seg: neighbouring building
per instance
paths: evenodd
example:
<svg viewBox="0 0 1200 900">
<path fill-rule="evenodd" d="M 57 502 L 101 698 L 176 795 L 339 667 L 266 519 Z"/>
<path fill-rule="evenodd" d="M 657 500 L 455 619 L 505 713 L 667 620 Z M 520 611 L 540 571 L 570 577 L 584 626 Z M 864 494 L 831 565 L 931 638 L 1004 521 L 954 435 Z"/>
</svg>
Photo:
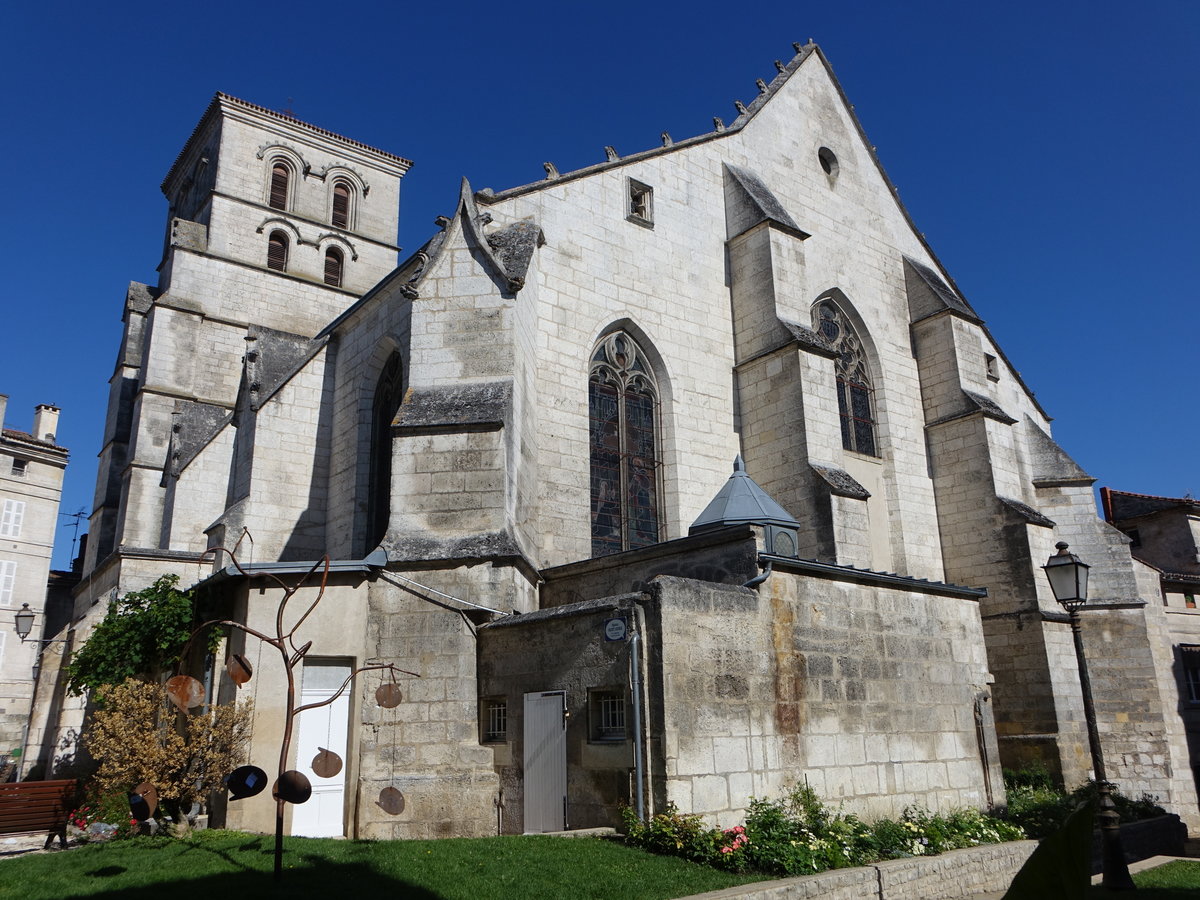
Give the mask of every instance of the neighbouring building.
<svg viewBox="0 0 1200 900">
<path fill-rule="evenodd" d="M 804 777 L 825 797 L 867 814 L 1004 802 L 999 765 L 1039 760 L 1074 785 L 1089 769 L 1071 633 L 1039 570 L 1059 539 L 1092 564 L 1094 610 L 1085 618 L 1110 774 L 1129 792 L 1149 791 L 1197 822 L 1195 785 L 1180 775 L 1187 749 L 1164 689 L 1163 614 L 1130 563 L 1124 536 L 1097 517 L 1089 477 L 1051 437 L 1050 419 L 910 219 L 820 49 L 809 43 L 714 131 L 623 156 L 610 146 L 598 164 L 503 191 L 462 187 L 425 245 L 396 266 L 397 195 L 409 161 L 219 93 L 166 176 L 167 237 L 157 285 L 130 285 L 76 613 L 83 638 L 111 593 L 141 588 L 166 571 L 215 593 L 239 623 L 272 633 L 283 584 L 297 583 L 326 552 L 332 559 L 324 596 L 296 633 L 296 646 L 313 641 L 299 677 L 303 703 L 329 699 L 354 667 L 392 662 L 413 672 L 395 709 L 375 703 L 379 679 L 368 675 L 335 702 L 300 715 L 293 765 L 313 780 L 314 798 L 287 813 L 292 833 L 406 837 L 551 830 L 614 823 L 620 805 L 677 806 L 727 825 L 743 814 L 751 795 L 774 795 Z M 256 716 L 250 759 L 271 773 L 282 727 L 283 672 L 276 652 L 236 632 L 225 649 L 253 663 Z M 273 828 L 270 800 L 229 803 L 230 826 Z M 322 746 L 346 760 L 336 778 L 317 778 L 310 761 Z M 290 601 L 289 628 L 317 596 L 309 583 Z M 234 695 L 220 657 L 213 692 Z"/>
<path fill-rule="evenodd" d="M 29 432 L 5 426 L 0 431 L 0 617 L 4 618 L 0 633 L 0 754 L 15 760 L 20 769 L 43 642 L 50 566 L 68 452 L 56 439 L 60 410 L 53 405 L 37 405 Z M 33 630 L 24 642 L 14 631 L 14 616 L 26 604 L 35 614 Z M 8 397 L 0 394 L 0 424 L 6 416 Z"/>
<path fill-rule="evenodd" d="M 1169 706 L 1175 709 L 1185 731 L 1189 756 L 1177 764 L 1189 771 L 1200 786 L 1200 610 L 1195 599 L 1200 592 L 1200 502 L 1189 496 L 1174 498 L 1124 492 L 1105 487 L 1100 490 L 1105 519 L 1128 536 L 1130 553 L 1147 579 L 1146 600 L 1158 600 L 1165 614 L 1171 678 L 1166 681 L 1176 689 L 1168 694 Z"/>
</svg>

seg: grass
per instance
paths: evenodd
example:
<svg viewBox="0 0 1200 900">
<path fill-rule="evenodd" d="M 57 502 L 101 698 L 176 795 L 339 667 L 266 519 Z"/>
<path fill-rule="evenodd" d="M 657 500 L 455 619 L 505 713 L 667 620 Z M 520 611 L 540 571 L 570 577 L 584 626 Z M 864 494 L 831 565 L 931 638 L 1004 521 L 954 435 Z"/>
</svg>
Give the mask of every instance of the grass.
<svg viewBox="0 0 1200 900">
<path fill-rule="evenodd" d="M 1120 897 L 1132 900 L 1196 900 L 1200 897 L 1200 861 L 1187 861 L 1179 860 L 1138 873 L 1133 876 L 1137 890 L 1132 892 L 1114 893 L 1097 886 L 1091 888 L 1089 896 L 1094 898 L 1109 897 Z"/>
<path fill-rule="evenodd" d="M 64 852 L 31 855 L 0 861 L 0 897 L 4 900 L 66 900 L 85 897 L 131 900 L 200 900 L 243 897 L 336 900 L 352 896 L 402 896 L 409 900 L 517 900 L 521 898 L 675 898 L 754 881 L 755 877 L 719 871 L 675 858 L 657 856 L 604 839 L 530 836 L 426 841 L 370 841 L 286 838 L 283 879 L 277 888 L 273 881 L 273 837 L 226 831 L 201 831 L 186 839 L 144 838 L 92 844 Z"/>
</svg>

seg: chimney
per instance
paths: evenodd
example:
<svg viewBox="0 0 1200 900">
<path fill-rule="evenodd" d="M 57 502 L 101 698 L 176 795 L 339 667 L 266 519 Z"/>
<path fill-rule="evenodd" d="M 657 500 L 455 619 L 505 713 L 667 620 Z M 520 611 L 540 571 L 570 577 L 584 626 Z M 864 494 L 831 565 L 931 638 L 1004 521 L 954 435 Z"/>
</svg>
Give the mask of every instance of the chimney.
<svg viewBox="0 0 1200 900">
<path fill-rule="evenodd" d="M 33 438 L 55 444 L 60 409 L 54 406 L 40 403 L 35 409 L 33 429 Z"/>
<path fill-rule="evenodd" d="M 8 399 L 8 395 L 4 394 L 0 394 L 0 429 L 2 429 L 5 416 Z"/>
</svg>

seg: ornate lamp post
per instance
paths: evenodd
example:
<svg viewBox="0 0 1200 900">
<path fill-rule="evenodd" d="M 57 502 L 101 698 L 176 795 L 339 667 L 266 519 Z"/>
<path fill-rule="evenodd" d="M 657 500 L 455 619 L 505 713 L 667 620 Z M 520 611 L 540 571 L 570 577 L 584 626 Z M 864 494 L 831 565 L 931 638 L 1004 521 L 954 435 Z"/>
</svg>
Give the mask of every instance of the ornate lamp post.
<svg viewBox="0 0 1200 900">
<path fill-rule="evenodd" d="M 1129 873 L 1120 837 L 1119 820 L 1111 794 L 1114 786 L 1107 778 L 1097 727 L 1095 710 L 1083 643 L 1079 612 L 1086 606 L 1088 593 L 1088 565 L 1069 552 L 1067 542 L 1057 542 L 1057 554 L 1050 557 L 1044 569 L 1056 599 L 1069 614 L 1077 662 L 1094 775 L 1097 784 L 1099 812 L 1097 816 L 1101 828 L 1103 886 L 1109 890 L 1133 890 L 1135 886 Z"/>
</svg>

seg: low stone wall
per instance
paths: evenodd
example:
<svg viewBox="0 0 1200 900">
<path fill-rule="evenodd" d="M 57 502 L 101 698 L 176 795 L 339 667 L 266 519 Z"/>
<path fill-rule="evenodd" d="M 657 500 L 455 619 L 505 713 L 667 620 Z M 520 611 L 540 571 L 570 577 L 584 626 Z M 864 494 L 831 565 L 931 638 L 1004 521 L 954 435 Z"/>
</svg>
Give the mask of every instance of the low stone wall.
<svg viewBox="0 0 1200 900">
<path fill-rule="evenodd" d="M 861 868 L 834 870 L 810 876 L 751 884 L 695 896 L 689 900 L 831 900 L 959 900 L 972 894 L 1005 889 L 1037 845 L 1037 841 L 1018 841 L 953 851 L 935 856 L 885 861 Z"/>
</svg>

